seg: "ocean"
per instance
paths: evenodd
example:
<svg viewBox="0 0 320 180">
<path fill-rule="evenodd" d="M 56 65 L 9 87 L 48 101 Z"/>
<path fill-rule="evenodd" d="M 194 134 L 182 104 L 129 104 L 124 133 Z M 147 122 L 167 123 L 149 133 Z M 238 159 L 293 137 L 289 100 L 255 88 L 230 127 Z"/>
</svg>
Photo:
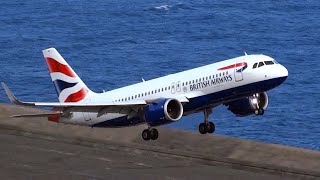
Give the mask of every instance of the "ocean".
<svg viewBox="0 0 320 180">
<path fill-rule="evenodd" d="M 49 1 L 40 0 L 36 1 L 0 1 L 0 81 L 5 81 L 19 99 L 26 101 L 57 101 L 57 97 L 48 73 L 41 51 L 46 48 L 55 47 L 69 63 L 91 90 L 101 92 L 140 82 L 142 77 L 146 80 L 220 61 L 243 55 L 245 51 L 249 54 L 264 54 L 274 58 L 288 69 L 289 76 L 285 83 L 269 92 L 269 105 L 264 116 L 236 117 L 223 106 L 214 109 L 210 119 L 216 123 L 216 134 L 252 140 L 320 150 L 320 95 L 319 91 L 320 27 L 320 0 L 297 0 L 281 1 L 267 0 L 255 1 L 247 0 L 243 1 L 189 0 L 169 0 L 165 1 L 153 0 L 138 1 L 106 0 L 89 1 L 79 0 Z M 198 124 L 203 121 L 203 113 L 183 117 L 178 123 L 169 124 L 168 127 L 194 131 L 198 131 Z M 9 102 L 2 88 L 0 91 L 0 102 Z"/>
</svg>

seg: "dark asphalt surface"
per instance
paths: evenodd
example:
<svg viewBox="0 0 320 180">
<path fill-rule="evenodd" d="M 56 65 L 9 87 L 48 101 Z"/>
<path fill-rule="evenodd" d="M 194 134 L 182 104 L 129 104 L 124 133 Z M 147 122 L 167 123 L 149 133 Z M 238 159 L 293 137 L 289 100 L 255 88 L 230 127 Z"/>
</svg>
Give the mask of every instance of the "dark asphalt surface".
<svg viewBox="0 0 320 180">
<path fill-rule="evenodd" d="M 171 129 L 159 128 L 160 136 L 158 141 L 144 142 L 139 135 L 143 127 L 136 127 L 120 129 L 93 129 L 84 127 L 64 125 L 51 123 L 42 119 L 8 119 L 9 114 L 25 112 L 39 111 L 33 109 L 0 105 L 0 179 L 257 179 L 261 180 L 268 179 L 320 179 L 320 152 L 288 147 L 279 145 L 267 144 L 215 135 L 211 136 L 204 136 L 194 133 Z"/>
</svg>

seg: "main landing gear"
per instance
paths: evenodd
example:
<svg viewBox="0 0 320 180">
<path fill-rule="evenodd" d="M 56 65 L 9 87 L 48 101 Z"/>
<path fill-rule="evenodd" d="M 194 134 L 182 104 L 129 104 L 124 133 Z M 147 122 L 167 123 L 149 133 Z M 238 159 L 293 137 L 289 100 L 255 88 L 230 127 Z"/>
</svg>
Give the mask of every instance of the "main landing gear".
<svg viewBox="0 0 320 180">
<path fill-rule="evenodd" d="M 148 140 L 156 140 L 158 138 L 159 134 L 157 129 L 153 128 L 149 128 L 144 130 L 143 130 L 142 134 L 142 138 L 147 141 Z"/>
<path fill-rule="evenodd" d="M 212 109 L 205 109 L 204 112 L 205 119 L 203 123 L 200 123 L 199 127 L 199 131 L 201 134 L 212 133 L 215 131 L 215 124 L 212 122 L 208 120 L 208 116 L 212 113 Z"/>
</svg>

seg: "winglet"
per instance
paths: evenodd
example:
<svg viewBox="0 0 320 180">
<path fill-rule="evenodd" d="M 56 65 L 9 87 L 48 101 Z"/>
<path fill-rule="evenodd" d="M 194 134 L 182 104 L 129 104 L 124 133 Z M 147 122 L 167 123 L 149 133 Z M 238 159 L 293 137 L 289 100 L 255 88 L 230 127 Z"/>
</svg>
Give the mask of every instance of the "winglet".
<svg viewBox="0 0 320 180">
<path fill-rule="evenodd" d="M 35 104 L 33 103 L 26 103 L 18 100 L 7 86 L 4 82 L 1 82 L 2 86 L 4 89 L 8 97 L 11 102 L 17 105 L 26 105 L 32 106 Z"/>
</svg>

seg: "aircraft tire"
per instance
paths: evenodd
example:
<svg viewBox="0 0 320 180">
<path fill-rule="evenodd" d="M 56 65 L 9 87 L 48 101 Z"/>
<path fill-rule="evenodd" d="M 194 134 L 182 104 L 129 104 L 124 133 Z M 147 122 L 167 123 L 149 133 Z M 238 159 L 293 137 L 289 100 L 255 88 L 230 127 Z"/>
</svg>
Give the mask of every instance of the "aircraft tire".
<svg viewBox="0 0 320 180">
<path fill-rule="evenodd" d="M 215 130 L 215 124 L 213 122 L 209 122 L 206 124 L 207 132 L 209 133 L 213 133 Z"/>
<path fill-rule="evenodd" d="M 264 109 L 259 109 L 259 115 L 263 115 L 264 113 Z"/>
<path fill-rule="evenodd" d="M 150 140 L 151 136 L 151 132 L 147 129 L 144 129 L 146 130 L 143 130 L 142 135 L 142 137 L 145 141 Z"/>
<path fill-rule="evenodd" d="M 256 109 L 254 113 L 256 113 L 254 114 L 258 116 L 259 115 L 263 115 L 264 113 L 264 109 Z"/>
<path fill-rule="evenodd" d="M 202 134 L 206 134 L 207 132 L 206 124 L 204 123 L 200 123 L 199 126 L 199 132 Z"/>
<path fill-rule="evenodd" d="M 254 112 L 254 114 L 258 116 L 259 114 L 259 109 L 256 109 Z"/>
<path fill-rule="evenodd" d="M 150 136 L 151 140 L 155 140 L 158 139 L 159 134 L 157 129 L 151 129 L 150 132 Z"/>
</svg>

